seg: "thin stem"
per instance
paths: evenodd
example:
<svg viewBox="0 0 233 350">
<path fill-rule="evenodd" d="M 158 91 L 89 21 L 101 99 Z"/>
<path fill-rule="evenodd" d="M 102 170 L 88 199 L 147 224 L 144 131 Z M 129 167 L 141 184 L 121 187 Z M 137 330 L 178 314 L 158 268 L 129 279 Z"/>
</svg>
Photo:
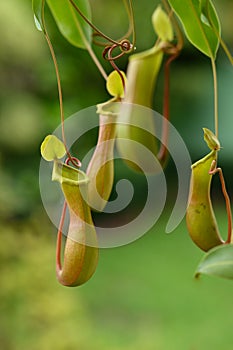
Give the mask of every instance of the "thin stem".
<svg viewBox="0 0 233 350">
<path fill-rule="evenodd" d="M 221 45 L 227 57 L 232 65 L 233 65 L 233 58 L 226 44 L 219 33 L 219 32 L 214 23 L 210 14 L 210 1 L 209 3 L 208 1 L 207 6 L 208 19 L 211 24 L 212 27 Z"/>
<path fill-rule="evenodd" d="M 132 0 L 123 0 L 127 13 L 129 22 L 129 26 L 127 31 L 123 36 L 116 40 L 118 43 L 127 38 L 129 38 L 130 35 L 133 34 L 132 43 L 133 41 L 133 47 L 135 46 L 136 38 L 135 24 L 133 12 Z M 109 45 L 109 42 L 105 42 L 95 41 L 96 40 L 92 41 L 97 45 L 107 47 L 105 46 Z M 94 31 L 93 36 L 101 36 L 100 33 Z"/>
<path fill-rule="evenodd" d="M 82 39 L 89 54 L 99 71 L 105 80 L 107 79 L 107 75 L 99 60 L 98 59 L 93 50 L 82 30 L 80 28 L 80 33 L 82 37 Z M 95 29 L 93 25 L 88 19 L 87 17 L 83 15 L 83 14 L 74 2 L 75 1 L 69 0 L 68 0 L 73 7 L 86 22 L 88 24 L 94 29 Z"/>
<path fill-rule="evenodd" d="M 109 42 L 113 44 L 118 44 L 118 41 L 115 40 L 111 38 L 98 29 L 82 12 L 73 0 L 69 0 L 69 1 L 71 4 L 83 19 L 94 31 L 96 34 L 105 39 Z M 124 0 L 124 1 L 130 21 L 129 29 L 127 33 L 127 37 L 128 36 L 132 29 L 130 28 L 133 28 L 133 33 L 135 32 L 134 29 L 134 18 L 132 14 L 132 0 L 129 0 L 129 4 L 126 3 L 126 0 Z"/>
<path fill-rule="evenodd" d="M 125 37 L 127 38 L 132 32 L 133 39 L 132 37 L 132 44 L 133 48 L 135 47 L 136 39 L 136 34 L 135 25 L 134 14 L 132 0 L 129 0 L 129 3 L 127 7 L 128 9 L 128 13 L 129 23 L 130 23 L 128 32 Z"/>
<path fill-rule="evenodd" d="M 125 90 L 125 80 L 123 75 L 120 70 L 115 63 L 111 56 L 112 50 L 114 50 L 115 46 L 114 44 L 109 50 L 108 53 L 108 58 L 113 68 L 116 70 L 120 77 L 123 85 L 123 89 Z"/>
<path fill-rule="evenodd" d="M 171 55 L 167 60 L 165 64 L 164 74 L 165 78 L 164 79 L 165 83 L 164 85 L 163 108 L 163 115 L 166 121 L 163 123 L 162 138 L 160 148 L 157 156 L 159 160 L 163 162 L 166 160 L 167 152 L 168 136 L 169 130 L 169 126 L 168 122 L 170 118 L 170 68 L 171 64 L 178 56 L 183 46 L 183 36 L 181 32 L 178 24 L 175 18 L 172 10 L 168 4 L 166 0 L 163 0 L 164 7 L 171 18 L 173 25 L 174 25 L 177 37 L 177 42 L 176 46 L 169 47 L 164 49 L 164 51 Z"/>
<path fill-rule="evenodd" d="M 46 28 L 45 21 L 44 13 L 45 1 L 43 1 L 42 4 L 42 23 L 44 31 L 44 34 L 49 47 L 53 62 L 55 70 L 57 82 L 58 92 L 59 97 L 60 117 L 61 121 L 62 137 L 63 142 L 66 150 L 67 156 L 70 159 L 74 166 L 79 166 L 78 164 L 72 161 L 72 157 L 68 149 L 65 136 L 64 121 L 65 117 L 64 119 L 63 99 L 61 83 L 60 75 L 57 61 L 55 53 L 48 32 Z"/>
<path fill-rule="evenodd" d="M 107 40 L 109 42 L 114 43 L 112 44 L 117 44 L 117 41 L 114 40 L 100 31 L 87 17 L 83 14 L 79 8 L 74 2 L 73 0 L 69 0 L 69 1 L 74 8 L 79 14 L 88 25 L 99 35 L 103 38 Z"/>
<path fill-rule="evenodd" d="M 227 46 L 223 40 L 224 39 L 220 38 L 220 43 L 223 49 L 231 64 L 233 65 L 233 58 Z"/>
<path fill-rule="evenodd" d="M 56 268 L 57 274 L 62 270 L 61 257 L 61 251 L 62 233 L 62 229 L 64 225 L 65 215 L 66 213 L 67 203 L 65 200 L 63 207 L 60 221 L 59 226 L 57 238 L 56 253 Z"/>
<path fill-rule="evenodd" d="M 211 175 L 218 173 L 219 175 L 220 180 L 222 189 L 222 192 L 225 199 L 226 207 L 228 222 L 228 234 L 227 239 L 225 242 L 226 244 L 231 243 L 232 227 L 232 223 L 231 206 L 230 199 L 226 189 L 225 182 L 222 169 L 220 167 L 216 167 L 216 163 L 215 159 L 212 163 L 211 168 L 209 172 Z"/>
<path fill-rule="evenodd" d="M 173 8 L 172 10 L 167 1 L 168 0 L 162 0 L 164 6 L 172 21 L 172 23 L 175 29 L 175 31 L 177 38 L 177 42 L 176 49 L 180 51 L 183 47 L 184 42 L 183 35 L 181 31 L 178 23 L 174 15 Z"/>
<path fill-rule="evenodd" d="M 211 58 L 212 70 L 213 75 L 214 91 L 214 114 L 215 130 L 215 134 L 218 139 L 218 90 L 217 79 L 217 75 L 216 66 L 214 58 Z"/>
<path fill-rule="evenodd" d="M 111 58 L 111 61 L 120 57 L 127 52 L 128 53 L 133 49 L 135 42 L 135 26 L 133 13 L 132 0 L 127 0 L 130 2 L 128 3 L 124 0 L 124 1 L 129 19 L 129 28 L 127 33 L 126 36 L 130 36 L 131 30 L 133 33 L 133 45 L 130 44 L 130 50 L 125 50 L 123 44 L 126 40 L 116 41 L 111 38 L 103 33 L 84 15 L 79 8 L 74 2 L 73 0 L 68 0 L 70 3 L 78 13 L 85 21 L 94 31 L 94 33 L 95 37 L 97 35 L 105 39 L 109 42 L 112 43 L 112 46 L 108 46 L 106 51 L 108 52 L 109 48 L 113 47 L 111 48 L 119 47 L 123 49 L 121 54 L 114 58 Z M 98 60 L 91 46 L 87 40 L 86 39 L 85 35 L 81 32 L 82 37 L 88 51 L 91 57 L 104 78 L 105 80 L 107 79 L 107 75 L 104 70 L 102 66 Z"/>
<path fill-rule="evenodd" d="M 89 54 L 99 71 L 104 79 L 105 79 L 106 81 L 108 76 L 100 62 L 94 52 L 90 44 L 86 42 L 86 48 Z"/>
<path fill-rule="evenodd" d="M 62 136 L 63 142 L 66 148 L 66 152 L 68 153 L 65 136 L 64 127 L 64 116 L 63 101 L 63 97 L 62 93 L 61 82 L 59 72 L 59 70 L 55 54 L 49 37 L 46 28 L 45 31 L 45 37 L 47 41 L 53 61 L 56 74 L 58 90 L 59 100 L 60 109 L 60 113 L 62 129 Z"/>
</svg>

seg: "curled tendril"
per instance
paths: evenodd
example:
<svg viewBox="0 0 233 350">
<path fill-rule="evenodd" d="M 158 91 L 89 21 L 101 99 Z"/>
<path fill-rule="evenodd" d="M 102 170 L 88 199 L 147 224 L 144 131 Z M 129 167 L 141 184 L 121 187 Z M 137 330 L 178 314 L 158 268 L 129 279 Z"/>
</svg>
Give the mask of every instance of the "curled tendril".
<svg viewBox="0 0 233 350">
<path fill-rule="evenodd" d="M 120 70 L 114 61 L 120 58 L 126 54 L 128 54 L 134 49 L 134 45 L 127 39 L 124 39 L 119 42 L 120 43 L 115 43 L 112 45 L 110 45 L 106 46 L 103 52 L 103 58 L 111 63 L 112 67 L 117 71 L 121 78 L 124 89 L 125 87 L 125 80 Z M 114 56 L 112 54 L 115 49 L 119 48 L 121 52 L 118 54 Z"/>
<path fill-rule="evenodd" d="M 42 23 L 43 25 L 45 38 L 47 42 L 50 51 L 54 66 L 57 82 L 58 93 L 59 97 L 60 117 L 62 129 L 62 138 L 66 151 L 67 156 L 68 158 L 67 160 L 72 163 L 75 167 L 79 167 L 81 166 L 81 162 L 76 158 L 72 157 L 68 149 L 66 141 L 64 123 L 65 118 L 64 115 L 63 100 L 63 96 L 61 82 L 59 69 L 57 60 L 54 49 L 47 30 L 45 20 L 45 0 L 42 0 Z"/>
<path fill-rule="evenodd" d="M 217 163 L 216 160 L 213 160 L 209 172 L 210 175 L 213 175 L 217 173 L 219 174 L 220 181 L 223 195 L 225 200 L 226 206 L 227 215 L 228 221 L 228 234 L 227 239 L 225 243 L 229 243 L 231 242 L 232 230 L 232 222 L 231 207 L 229 195 L 228 195 L 226 187 L 222 169 L 219 167 L 217 167 Z"/>
<path fill-rule="evenodd" d="M 104 39 L 109 43 L 115 44 L 118 45 L 121 40 L 115 40 L 110 37 L 102 32 L 86 17 L 75 3 L 73 0 L 69 0 L 69 1 L 74 8 L 88 25 L 94 30 L 93 37 L 98 36 Z M 123 0 L 125 4 L 129 19 L 129 28 L 127 32 L 124 36 L 125 37 L 130 36 L 132 32 L 133 34 L 134 40 L 132 41 L 135 41 L 135 37 L 134 18 L 132 4 L 132 0 Z M 106 43 L 96 42 L 96 44 L 106 46 Z"/>
<path fill-rule="evenodd" d="M 103 52 L 103 58 L 109 61 L 113 61 L 120 58 L 121 57 L 125 54 L 127 54 L 131 52 L 133 50 L 134 46 L 128 39 L 123 39 L 123 40 L 110 46 L 111 45 L 106 46 Z M 121 52 L 118 55 L 112 56 L 112 52 L 117 48 L 119 48 Z"/>
<path fill-rule="evenodd" d="M 128 54 L 134 49 L 136 39 L 134 17 L 132 4 L 132 0 L 123 0 L 125 5 L 129 20 L 129 27 L 127 32 L 124 37 L 118 40 L 115 40 L 103 33 L 84 15 L 76 4 L 73 0 L 68 0 L 74 8 L 85 21 L 93 30 L 93 38 L 98 37 L 106 40 L 106 42 L 100 42 L 93 40 L 95 44 L 105 47 L 103 51 L 103 58 L 110 62 L 113 68 L 117 71 L 121 78 L 124 88 L 125 84 L 124 78 L 114 61 L 122 57 L 123 55 Z M 113 52 L 117 47 L 121 52 L 113 57 Z M 132 33 L 132 37 L 133 35 L 132 43 L 127 39 Z"/>
<path fill-rule="evenodd" d="M 70 155 L 70 157 L 66 159 L 65 164 L 68 165 L 70 164 L 68 163 L 72 163 L 75 167 L 79 167 L 78 168 L 82 166 L 82 164 L 80 160 L 75 157 L 71 157 Z"/>
<path fill-rule="evenodd" d="M 129 53 L 132 49 L 134 47 L 127 38 L 132 34 L 133 36 L 133 43 L 135 43 L 135 28 L 133 11 L 132 4 L 132 0 L 127 0 L 129 1 L 124 0 L 129 19 L 129 28 L 127 32 L 124 36 L 124 37 L 118 40 L 115 40 L 108 36 L 102 32 L 83 14 L 79 8 L 74 2 L 73 0 L 69 0 L 69 1 L 74 8 L 85 21 L 93 30 L 94 31 L 93 36 L 94 37 L 100 37 L 106 40 L 108 44 L 109 43 L 112 43 L 112 45 L 109 45 L 105 43 L 94 41 L 95 44 L 102 46 L 106 46 L 104 52 L 107 48 L 107 52 L 111 47 L 120 47 L 121 51 L 125 53 Z M 118 56 L 113 59 L 117 59 L 123 55 L 118 55 Z"/>
</svg>

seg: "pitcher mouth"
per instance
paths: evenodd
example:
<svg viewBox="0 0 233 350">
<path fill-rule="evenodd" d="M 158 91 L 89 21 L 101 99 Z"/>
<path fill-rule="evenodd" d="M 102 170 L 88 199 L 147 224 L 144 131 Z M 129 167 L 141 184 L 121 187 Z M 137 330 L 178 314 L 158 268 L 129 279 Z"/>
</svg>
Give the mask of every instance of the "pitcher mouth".
<svg viewBox="0 0 233 350">
<path fill-rule="evenodd" d="M 78 186 L 88 184 L 89 180 L 88 176 L 82 171 L 78 169 L 72 167 L 57 160 L 54 163 L 52 177 L 52 181 L 57 181 L 61 184 L 65 183 Z"/>
</svg>

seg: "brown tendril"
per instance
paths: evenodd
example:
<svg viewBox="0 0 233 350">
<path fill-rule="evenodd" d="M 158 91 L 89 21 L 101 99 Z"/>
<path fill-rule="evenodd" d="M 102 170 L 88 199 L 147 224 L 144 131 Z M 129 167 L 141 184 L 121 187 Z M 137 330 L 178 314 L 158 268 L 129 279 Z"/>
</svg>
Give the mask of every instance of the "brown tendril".
<svg viewBox="0 0 233 350">
<path fill-rule="evenodd" d="M 46 27 L 45 20 L 44 12 L 45 4 L 45 0 L 43 0 L 42 3 L 42 21 L 44 33 L 52 58 L 55 70 L 57 81 L 58 92 L 59 98 L 60 116 L 61 122 L 62 136 L 62 140 L 64 144 L 66 151 L 67 156 L 69 160 L 75 167 L 79 167 L 81 163 L 77 158 L 72 157 L 69 151 L 67 146 L 65 134 L 64 123 L 65 118 L 64 118 L 63 97 L 61 83 L 60 75 L 57 61 L 54 49 L 52 44 Z M 75 159 L 75 161 L 72 160 Z"/>
<path fill-rule="evenodd" d="M 160 161 L 162 162 L 166 160 L 167 154 L 168 135 L 169 131 L 170 108 L 170 68 L 171 64 L 178 56 L 180 51 L 178 50 L 172 56 L 168 58 L 165 64 L 164 71 L 164 86 L 163 107 L 163 115 L 165 119 L 163 123 L 162 138 L 161 145 L 157 156 Z"/>
<path fill-rule="evenodd" d="M 110 37 L 102 32 L 85 16 L 79 8 L 74 2 L 73 0 L 69 0 L 70 3 L 83 19 L 93 30 L 94 31 L 93 36 L 98 36 L 106 40 L 108 44 L 109 42 L 118 46 L 119 45 L 119 41 L 121 42 L 121 38 L 120 40 L 115 40 Z M 135 39 L 134 20 L 132 5 L 132 0 L 127 0 L 129 1 L 124 0 L 124 1 L 127 11 L 130 23 L 129 28 L 126 34 L 123 38 L 128 37 L 133 31 L 133 36 Z M 97 43 L 97 44 L 106 46 L 106 44 L 102 43 Z"/>
<path fill-rule="evenodd" d="M 74 2 L 73 0 L 68 0 L 74 8 L 79 14 L 88 25 L 93 29 L 96 34 L 94 35 L 97 35 L 105 39 L 109 42 L 114 43 L 112 44 L 117 44 L 117 41 L 116 41 L 103 33 L 85 16 L 79 8 Z"/>
<path fill-rule="evenodd" d="M 128 14 L 129 20 L 129 28 L 126 34 L 123 38 L 119 40 L 115 40 L 106 35 L 99 30 L 82 12 L 79 8 L 74 2 L 73 0 L 68 0 L 74 8 L 88 25 L 94 30 L 93 36 L 95 37 L 99 36 L 107 41 L 107 43 L 99 43 L 96 41 L 93 42 L 105 47 L 103 51 L 103 58 L 111 63 L 113 69 L 117 71 L 121 78 L 124 89 L 125 89 L 125 81 L 123 76 L 116 64 L 115 61 L 125 55 L 131 53 L 134 48 L 135 43 L 136 39 L 134 17 L 133 13 L 132 0 L 123 0 Z M 112 54 L 116 48 L 120 49 L 120 53 L 114 56 Z M 127 39 L 131 34 L 132 32 L 133 38 L 133 44 Z M 110 42 L 113 45 L 109 45 Z"/>
<path fill-rule="evenodd" d="M 169 98 L 170 90 L 170 68 L 171 64 L 179 55 L 183 46 L 183 36 L 178 25 L 176 20 L 174 18 L 173 12 L 168 4 L 166 0 L 163 0 L 164 8 L 165 6 L 166 11 L 169 15 L 175 28 L 176 33 L 177 37 L 177 44 L 175 45 L 168 43 L 163 47 L 163 52 L 171 56 L 167 60 L 165 64 L 164 71 L 164 85 L 163 108 L 163 115 L 165 119 L 163 125 L 162 136 L 162 140 L 160 148 L 157 157 L 161 162 L 165 162 L 168 153 L 166 145 L 168 144 L 169 123 L 170 115 L 170 96 Z"/>
<path fill-rule="evenodd" d="M 104 59 L 105 59 L 110 62 L 112 66 L 117 72 L 120 76 L 124 88 L 125 90 L 125 81 L 124 77 L 121 72 L 117 65 L 116 66 L 115 60 L 119 59 L 121 57 L 125 54 L 131 52 L 133 48 L 133 46 L 128 39 L 125 39 L 123 40 L 117 44 L 113 44 L 112 46 L 108 46 L 104 49 L 103 54 Z M 113 52 L 116 48 L 119 48 L 121 51 L 122 52 L 117 55 L 113 56 L 112 54 Z"/>
<path fill-rule="evenodd" d="M 227 244 L 231 243 L 232 227 L 232 221 L 231 208 L 230 199 L 226 189 L 225 182 L 222 169 L 219 167 L 217 167 L 217 165 L 216 160 L 213 160 L 209 172 L 210 175 L 213 175 L 217 173 L 219 174 L 220 181 L 221 183 L 222 192 L 225 199 L 226 207 L 228 222 L 228 233 L 227 240 L 224 242 Z"/>
<path fill-rule="evenodd" d="M 211 16 L 210 15 L 210 4 L 211 3 L 207 2 L 207 6 L 208 20 L 210 23 L 214 32 L 218 39 L 220 44 L 231 64 L 232 66 L 233 64 L 233 58 L 229 49 L 219 33 L 213 21 Z"/>
<path fill-rule="evenodd" d="M 114 61 L 116 60 L 111 56 L 112 51 L 117 47 L 113 45 L 108 51 L 108 60 L 111 64 L 113 68 L 114 69 L 116 70 L 120 77 L 122 82 L 123 88 L 125 91 L 125 80 L 123 75 L 118 67 Z"/>
<path fill-rule="evenodd" d="M 67 158 L 65 162 L 66 165 L 69 165 L 70 161 L 75 167 L 81 167 L 82 165 L 81 161 L 77 158 L 75 157 L 69 157 L 71 158 Z"/>
<path fill-rule="evenodd" d="M 164 6 L 167 13 L 168 13 L 169 17 L 171 20 L 175 30 L 175 33 L 177 37 L 177 43 L 175 47 L 176 51 L 181 51 L 181 50 L 183 47 L 184 42 L 183 35 L 180 29 L 180 27 L 174 15 L 174 13 L 173 8 L 172 10 L 170 6 L 167 1 L 168 0 L 162 0 Z M 173 51 L 169 52 L 172 54 L 173 53 L 174 55 L 174 51 L 172 52 Z M 169 53 L 168 51 L 167 53 Z"/>
<path fill-rule="evenodd" d="M 113 61 L 118 59 L 122 57 L 124 54 L 129 53 L 133 50 L 133 46 L 128 39 L 123 39 L 122 41 L 116 44 L 111 45 L 113 46 L 108 46 L 104 48 L 103 55 L 104 59 L 108 60 L 109 61 Z M 117 48 L 119 48 L 121 52 L 118 55 L 112 56 L 112 52 Z M 109 54 L 110 52 L 110 56 Z"/>
</svg>

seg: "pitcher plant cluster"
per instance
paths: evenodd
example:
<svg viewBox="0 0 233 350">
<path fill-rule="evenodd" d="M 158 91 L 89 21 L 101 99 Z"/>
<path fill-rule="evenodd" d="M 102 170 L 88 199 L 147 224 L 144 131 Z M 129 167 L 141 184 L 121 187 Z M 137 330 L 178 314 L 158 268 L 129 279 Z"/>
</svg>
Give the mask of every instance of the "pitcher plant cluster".
<svg viewBox="0 0 233 350">
<path fill-rule="evenodd" d="M 60 116 L 62 132 L 62 141 L 53 135 L 47 135 L 41 146 L 42 157 L 49 162 L 53 162 L 52 180 L 59 183 L 64 196 L 64 204 L 59 226 L 57 239 L 56 270 L 58 282 L 66 286 L 79 286 L 90 279 L 97 267 L 99 251 L 96 230 L 92 217 L 92 211 L 102 212 L 109 200 L 114 182 L 114 151 L 115 147 L 130 168 L 134 171 L 152 174 L 164 168 L 168 160 L 167 144 L 168 146 L 170 109 L 169 105 L 169 72 L 172 61 L 177 58 L 183 46 L 183 34 L 197 49 L 210 58 L 213 75 L 214 117 L 215 131 L 204 128 L 204 139 L 210 149 L 209 153 L 192 165 L 189 197 L 186 214 L 187 229 L 192 240 L 205 254 L 196 271 L 196 276 L 204 273 L 233 279 L 233 252 L 231 206 L 224 180 L 222 169 L 217 166 L 218 155 L 221 149 L 218 133 L 218 97 L 217 74 L 215 62 L 219 46 L 223 48 L 232 66 L 233 59 L 221 36 L 221 26 L 216 10 L 211 0 L 162 0 L 149 19 L 156 35 L 153 47 L 142 52 L 137 52 L 133 5 L 132 0 L 123 0 L 129 23 L 127 33 L 120 39 L 111 38 L 92 23 L 91 8 L 88 0 L 32 0 L 36 26 L 44 35 L 51 53 L 56 73 L 60 107 Z M 85 172 L 81 170 L 82 166 L 81 161 L 71 154 L 67 146 L 61 81 L 55 53 L 46 27 L 45 8 L 50 10 L 62 35 L 73 45 L 81 49 L 87 50 L 106 83 L 106 87 L 110 96 L 108 101 L 97 105 L 96 111 L 99 116 L 98 140 L 92 157 Z M 164 122 L 160 143 L 151 132 L 155 127 L 152 113 L 143 120 L 143 115 L 130 106 L 139 105 L 152 109 L 157 107 L 152 104 L 158 75 L 162 69 L 164 73 L 164 91 L 163 110 Z M 228 234 L 225 241 L 220 234 L 215 217 L 210 194 L 212 176 L 219 175 L 223 195 L 225 199 L 228 222 Z M 141 156 L 135 147 L 137 143 L 150 150 L 162 166 L 155 169 L 147 159 L 136 159 Z M 66 213 L 69 212 L 69 226 L 62 260 L 62 233 Z M 126 73 L 118 67 L 118 58 L 128 55 L 128 63 Z M 103 46 L 102 57 L 97 57 L 93 48 L 95 44 Z M 103 60 L 108 61 L 112 70 L 110 74 L 106 73 L 102 65 Z M 138 119 L 142 120 L 144 128 L 137 127 L 134 122 Z M 143 161 L 143 170 L 139 165 Z"/>
</svg>

